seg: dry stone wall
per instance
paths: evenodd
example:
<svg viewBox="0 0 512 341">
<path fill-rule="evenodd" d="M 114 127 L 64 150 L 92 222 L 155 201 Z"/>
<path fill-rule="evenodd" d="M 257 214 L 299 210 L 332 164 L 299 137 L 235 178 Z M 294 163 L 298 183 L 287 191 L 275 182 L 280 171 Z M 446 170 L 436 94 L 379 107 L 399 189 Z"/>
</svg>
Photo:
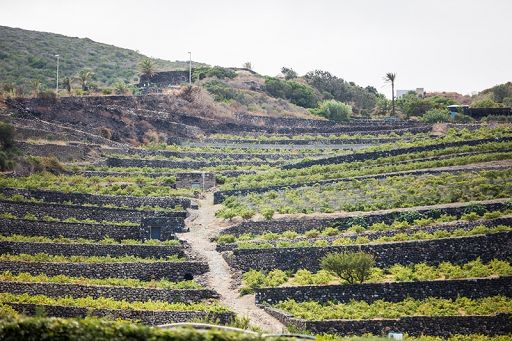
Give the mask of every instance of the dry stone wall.
<svg viewBox="0 0 512 341">
<path fill-rule="evenodd" d="M 108 157 L 105 164 L 110 167 L 137 167 L 141 168 L 145 167 L 156 168 L 169 168 L 192 169 L 196 169 L 206 167 L 214 167 L 227 164 L 242 166 L 249 166 L 247 165 L 256 166 L 265 165 L 269 164 L 269 161 L 228 161 L 182 161 L 164 160 L 142 159 L 129 159 Z M 273 164 L 281 163 L 278 161 L 272 161 Z"/>
<path fill-rule="evenodd" d="M 173 219 L 176 225 L 183 227 L 184 225 L 183 221 L 187 215 L 185 211 L 168 212 L 152 211 L 144 211 L 131 209 L 88 206 L 69 205 L 48 203 L 21 202 L 4 200 L 0 200 L 0 211 L 5 212 L 9 212 L 18 217 L 22 217 L 28 214 L 34 214 L 40 221 L 46 216 L 64 220 L 70 217 L 73 217 L 81 220 L 86 219 L 92 219 L 98 221 L 111 221 L 122 222 L 126 221 L 139 222 L 144 218 L 149 217 L 163 217 Z"/>
<path fill-rule="evenodd" d="M 500 138 L 490 138 L 474 140 L 467 140 L 434 144 L 432 145 L 412 147 L 393 149 L 384 151 L 380 151 L 350 154 L 315 160 L 301 162 L 293 164 L 285 165 L 281 168 L 286 169 L 304 168 L 316 165 L 325 165 L 342 163 L 359 161 L 399 155 L 404 154 L 435 150 L 445 148 L 460 146 L 473 146 L 486 143 L 512 141 L 512 138 L 508 137 L 504 137 Z"/>
<path fill-rule="evenodd" d="M 140 226 L 125 226 L 101 224 L 70 223 L 64 222 L 47 222 L 17 219 L 0 219 L 0 234 L 9 236 L 15 234 L 30 236 L 39 236 L 50 237 L 61 236 L 74 239 L 81 238 L 96 240 L 100 240 L 107 236 L 117 241 L 125 239 L 133 239 L 137 240 L 141 237 Z"/>
<path fill-rule="evenodd" d="M 404 300 L 408 297 L 419 300 L 431 297 L 454 299 L 460 296 L 473 299 L 499 295 L 512 297 L 512 276 L 496 278 L 485 278 L 407 282 L 373 283 L 337 285 L 311 286 L 303 286 L 256 289 L 255 299 L 257 304 L 267 304 L 272 305 L 288 299 L 292 299 L 298 302 L 313 301 L 324 303 L 331 302 L 347 303 L 353 300 L 371 303 L 378 300 L 383 300 L 391 302 L 398 302 Z"/>
<path fill-rule="evenodd" d="M 197 302 L 206 299 L 218 298 L 219 296 L 215 291 L 208 289 L 181 289 L 177 290 L 171 289 L 149 288 L 114 286 L 83 285 L 79 284 L 59 283 L 51 283 L 47 282 L 43 283 L 11 282 L 0 281 L 0 292 L 7 292 L 17 294 L 27 293 L 31 295 L 43 295 L 51 297 L 56 297 L 69 296 L 75 298 L 90 297 L 94 298 L 107 297 L 115 300 L 140 301 L 156 300 L 170 302 Z"/>
<path fill-rule="evenodd" d="M 83 160 L 87 158 L 88 154 L 94 151 L 99 151 L 99 146 L 77 143 L 72 143 L 64 145 L 62 144 L 53 144 L 49 143 L 45 144 L 35 144 L 17 141 L 15 145 L 23 154 L 27 154 L 35 156 L 50 157 L 52 156 L 61 161 Z"/>
<path fill-rule="evenodd" d="M 237 236 L 246 233 L 260 234 L 264 231 L 268 232 L 280 233 L 291 230 L 300 234 L 312 229 L 320 229 L 331 226 L 344 230 L 354 222 L 360 225 L 369 225 L 382 222 L 387 223 L 391 223 L 405 212 L 416 212 L 427 217 L 436 217 L 443 214 L 452 215 L 459 217 L 476 204 L 484 208 L 489 211 L 499 210 L 510 206 L 509 199 L 498 199 L 473 203 L 453 204 L 434 209 L 430 208 L 407 209 L 381 213 L 352 213 L 342 217 L 334 218 L 310 219 L 283 220 L 261 221 L 254 222 L 250 221 L 244 222 L 230 227 L 222 231 L 222 234 L 231 234 Z"/>
<path fill-rule="evenodd" d="M 61 263 L 39 262 L 28 262 L 0 261 L 0 271 L 9 271 L 13 273 L 27 272 L 33 275 L 44 273 L 49 276 L 64 275 L 74 277 L 103 278 L 109 278 L 114 276 L 120 278 L 134 278 L 142 280 L 149 280 L 166 278 L 173 281 L 187 280 L 205 273 L 209 271 L 207 263 L 190 261 L 178 262 L 170 262 L 106 263 Z"/>
<path fill-rule="evenodd" d="M 27 198 L 32 198 L 49 202 L 58 203 L 71 202 L 78 205 L 88 204 L 97 205 L 114 205 L 120 207 L 126 206 L 132 208 L 144 206 L 155 206 L 165 208 L 174 208 L 179 205 L 185 209 L 190 207 L 192 201 L 188 198 L 174 197 L 144 197 L 124 196 L 98 195 L 73 192 L 69 193 L 57 191 L 31 189 L 9 188 L 1 188 L 0 192 L 6 196 L 21 195 Z M 131 173 L 126 173 L 126 175 L 131 175 Z"/>
<path fill-rule="evenodd" d="M 0 254 L 34 254 L 43 253 L 52 255 L 75 256 L 109 256 L 116 257 L 130 255 L 145 258 L 164 258 L 173 255 L 183 257 L 184 253 L 182 246 L 174 246 L 164 245 L 160 246 L 150 245 L 105 244 L 88 243 L 86 244 L 62 243 L 41 243 L 9 241 L 0 241 Z"/>
<path fill-rule="evenodd" d="M 207 319 L 219 321 L 220 324 L 226 324 L 233 320 L 234 314 L 230 312 L 224 313 L 212 313 L 196 311 L 158 311 L 136 310 L 122 310 L 100 309 L 95 309 L 76 307 L 72 307 L 58 306 L 8 303 L 11 307 L 20 312 L 30 315 L 34 315 L 39 310 L 43 310 L 47 316 L 58 317 L 82 317 L 91 316 L 117 318 L 131 320 L 138 320 L 145 324 L 154 325 L 158 325 L 170 323 L 187 322 L 194 320 L 202 320 Z"/>
<path fill-rule="evenodd" d="M 361 251 L 369 253 L 375 257 L 376 265 L 385 268 L 397 264 L 407 265 L 420 263 L 437 264 L 444 261 L 460 264 L 469 262 L 479 257 L 484 263 L 494 259 L 509 259 L 512 255 L 512 232 L 501 232 L 492 234 L 467 237 L 445 238 L 440 239 L 400 242 L 391 242 L 379 244 L 369 244 L 322 247 L 254 249 L 236 249 L 230 254 L 223 254 L 232 267 L 242 271 L 247 271 L 251 269 L 266 270 L 278 269 L 296 271 L 300 269 L 307 269 L 311 271 L 320 271 L 320 258 L 331 252 L 354 252 Z"/>
<path fill-rule="evenodd" d="M 512 325 L 510 322 L 511 314 L 500 314 L 489 316 L 445 316 L 437 317 L 421 316 L 405 317 L 394 319 L 352 320 L 336 320 L 310 321 L 302 319 L 298 319 L 286 313 L 270 307 L 263 306 L 264 310 L 287 326 L 292 326 L 302 330 L 307 330 L 312 333 L 319 334 L 323 333 L 345 335 L 357 335 L 368 334 L 381 335 L 390 332 L 397 332 L 406 333 L 412 336 L 429 335 L 447 337 L 451 335 L 460 334 L 505 335 L 512 333 Z"/>
<path fill-rule="evenodd" d="M 352 177 L 339 178 L 310 182 L 286 185 L 280 185 L 243 189 L 238 189 L 214 192 L 214 204 L 221 204 L 228 196 L 244 196 L 250 193 L 264 193 L 270 191 L 283 191 L 289 189 L 293 189 L 318 185 L 325 185 L 334 184 L 340 182 L 346 182 L 370 179 L 384 179 L 388 177 L 414 175 L 416 176 L 428 174 L 433 175 L 445 173 L 456 174 L 456 173 L 467 172 L 475 170 L 487 170 L 509 168 L 505 165 L 490 165 L 486 166 L 481 166 L 470 168 L 467 166 L 453 166 L 448 169 L 447 167 L 438 169 L 422 169 L 392 172 L 369 175 L 365 175 Z"/>
</svg>

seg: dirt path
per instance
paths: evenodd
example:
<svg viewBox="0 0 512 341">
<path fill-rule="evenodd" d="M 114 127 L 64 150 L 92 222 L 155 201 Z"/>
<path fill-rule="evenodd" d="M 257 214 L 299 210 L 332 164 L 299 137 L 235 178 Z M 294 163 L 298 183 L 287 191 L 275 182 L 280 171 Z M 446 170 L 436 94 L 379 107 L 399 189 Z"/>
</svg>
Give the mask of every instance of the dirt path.
<svg viewBox="0 0 512 341">
<path fill-rule="evenodd" d="M 189 243 L 193 251 L 208 262 L 210 269 L 208 276 L 208 284 L 210 288 L 218 292 L 221 296 L 221 303 L 227 306 L 242 317 L 248 317 L 252 325 L 259 327 L 265 332 L 272 333 L 280 333 L 286 330 L 285 326 L 277 320 L 256 306 L 254 302 L 254 295 L 247 295 L 240 297 L 237 288 L 233 288 L 232 281 L 232 273 L 229 266 L 219 252 L 215 250 L 215 244 L 210 241 L 222 228 L 216 221 L 215 213 L 218 208 L 213 205 L 213 193 L 206 193 L 206 197 L 199 201 L 199 209 L 188 218 L 186 222 L 191 232 L 181 234 L 179 238 Z"/>
</svg>

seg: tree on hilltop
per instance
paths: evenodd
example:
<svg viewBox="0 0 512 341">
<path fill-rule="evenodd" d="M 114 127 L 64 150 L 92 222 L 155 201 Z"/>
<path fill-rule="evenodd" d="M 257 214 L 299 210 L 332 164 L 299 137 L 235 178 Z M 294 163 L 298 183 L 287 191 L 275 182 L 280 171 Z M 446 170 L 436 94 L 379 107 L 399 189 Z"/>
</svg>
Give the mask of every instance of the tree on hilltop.
<svg viewBox="0 0 512 341">
<path fill-rule="evenodd" d="M 77 77 L 80 82 L 81 86 L 83 91 L 88 91 L 89 89 L 89 82 L 92 78 L 94 74 L 91 70 L 85 69 L 81 69 L 83 70 L 79 71 L 78 77 Z"/>
<path fill-rule="evenodd" d="M 141 74 L 146 76 L 150 78 L 150 77 L 154 76 L 156 72 L 155 65 L 154 61 L 148 58 L 145 58 L 140 62 L 138 66 L 141 73 Z"/>
<path fill-rule="evenodd" d="M 384 81 L 387 83 L 391 83 L 392 91 L 392 114 L 394 117 L 395 113 L 395 95 L 394 88 L 396 76 L 396 73 L 386 73 L 386 74 L 384 77 Z"/>
</svg>

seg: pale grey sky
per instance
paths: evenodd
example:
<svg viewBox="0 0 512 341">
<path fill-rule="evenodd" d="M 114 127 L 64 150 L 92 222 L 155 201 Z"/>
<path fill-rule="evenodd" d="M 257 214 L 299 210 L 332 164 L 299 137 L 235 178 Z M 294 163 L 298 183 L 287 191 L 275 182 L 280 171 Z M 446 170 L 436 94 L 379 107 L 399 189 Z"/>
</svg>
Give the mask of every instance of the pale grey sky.
<svg viewBox="0 0 512 341">
<path fill-rule="evenodd" d="M 153 57 L 172 60 L 184 60 L 188 58 L 187 51 L 191 51 L 194 60 L 222 66 L 239 66 L 249 60 L 257 72 L 267 75 L 277 75 L 282 66 L 292 67 L 301 74 L 314 69 L 325 69 L 338 76 L 363 86 L 370 85 L 387 94 L 382 77 L 387 72 L 397 72 L 397 89 L 410 89 L 423 86 L 427 91 L 457 91 L 465 94 L 512 80 L 512 0 L 278 0 L 179 0 L 115 0 L 0 0 L 0 25 L 90 38 L 96 41 L 136 50 Z"/>
</svg>

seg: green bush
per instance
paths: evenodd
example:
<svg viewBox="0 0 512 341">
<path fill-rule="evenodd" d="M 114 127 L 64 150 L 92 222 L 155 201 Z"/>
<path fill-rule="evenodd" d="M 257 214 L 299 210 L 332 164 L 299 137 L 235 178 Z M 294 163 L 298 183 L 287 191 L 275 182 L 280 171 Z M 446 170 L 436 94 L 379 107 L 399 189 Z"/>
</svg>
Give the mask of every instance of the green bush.
<svg viewBox="0 0 512 341">
<path fill-rule="evenodd" d="M 430 123 L 449 122 L 451 121 L 451 117 L 449 111 L 446 109 L 429 109 L 421 118 L 422 122 Z"/>
<path fill-rule="evenodd" d="M 306 108 L 313 108 L 317 106 L 318 99 L 315 90 L 311 86 L 290 80 L 283 80 L 271 77 L 267 77 L 265 81 L 265 89 L 267 93 L 274 97 L 286 99 L 299 106 Z"/>
<path fill-rule="evenodd" d="M 316 115 L 318 115 L 337 122 L 341 122 L 348 121 L 352 112 L 352 108 L 350 105 L 334 100 L 327 100 L 320 102 L 319 107 L 315 109 L 311 109 L 311 112 Z"/>
<path fill-rule="evenodd" d="M 204 84 L 204 88 L 213 96 L 215 101 L 226 101 L 235 99 L 241 96 L 237 91 L 228 85 L 218 80 L 210 80 Z"/>
<path fill-rule="evenodd" d="M 357 282 L 362 283 L 369 277 L 371 268 L 375 265 L 375 261 L 372 255 L 362 252 L 348 252 L 346 253 L 329 253 L 321 259 L 321 268 L 334 274 L 341 279 L 346 280 L 349 284 L 353 284 Z"/>
<path fill-rule="evenodd" d="M 217 66 L 211 67 L 206 66 L 202 67 L 197 67 L 192 70 L 192 80 L 201 80 L 210 77 L 214 77 L 220 79 L 228 78 L 231 79 L 236 77 L 236 72 L 230 69 Z"/>
</svg>

